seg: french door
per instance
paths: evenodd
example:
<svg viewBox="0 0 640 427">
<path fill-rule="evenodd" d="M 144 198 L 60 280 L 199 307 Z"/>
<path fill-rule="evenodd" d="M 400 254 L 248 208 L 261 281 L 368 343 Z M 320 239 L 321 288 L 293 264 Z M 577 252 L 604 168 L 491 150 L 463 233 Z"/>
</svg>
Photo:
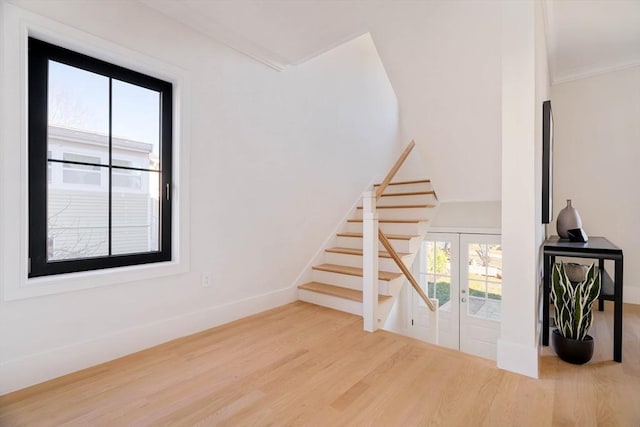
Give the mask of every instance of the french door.
<svg viewBox="0 0 640 427">
<path fill-rule="evenodd" d="M 438 299 L 439 310 L 438 327 L 438 344 L 461 351 L 492 359 L 496 359 L 496 346 L 500 328 L 502 288 L 502 254 L 499 235 L 448 233 L 429 233 L 422 244 L 418 262 L 414 266 L 419 277 L 419 282 L 429 297 Z M 412 293 L 413 327 L 421 328 L 427 318 L 426 306 L 416 294 Z"/>
<path fill-rule="evenodd" d="M 502 296 L 502 253 L 500 241 L 500 236 L 494 235 L 460 234 L 461 259 L 460 280 L 462 285 L 460 291 L 460 351 L 496 360 L 496 346 L 500 331 Z"/>
<path fill-rule="evenodd" d="M 421 245 L 418 261 L 414 265 L 416 276 L 420 285 L 429 297 L 438 299 L 438 333 L 437 344 L 459 350 L 459 306 L 457 302 L 459 291 L 459 234 L 437 233 L 429 233 Z M 429 319 L 427 306 L 416 293 L 412 291 L 413 311 L 412 326 L 419 328 L 427 327 L 426 323 Z"/>
</svg>

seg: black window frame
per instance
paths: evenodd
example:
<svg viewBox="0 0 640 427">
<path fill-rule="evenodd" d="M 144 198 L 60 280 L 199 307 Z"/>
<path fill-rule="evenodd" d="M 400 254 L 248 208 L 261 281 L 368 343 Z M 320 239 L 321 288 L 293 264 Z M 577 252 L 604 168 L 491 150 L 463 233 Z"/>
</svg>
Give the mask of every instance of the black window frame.
<svg viewBox="0 0 640 427">
<path fill-rule="evenodd" d="M 29 263 L 28 278 L 170 261 L 172 257 L 172 216 L 171 209 L 172 157 L 173 85 L 169 82 L 34 38 L 29 36 L 28 45 L 28 139 Z M 48 101 L 48 64 L 50 60 L 105 76 L 110 79 L 109 108 L 109 159 L 108 166 L 109 220 L 109 255 L 93 257 L 48 261 L 47 256 L 48 237 L 47 228 L 47 199 L 48 193 L 47 170 L 49 162 L 47 153 Z M 111 255 L 112 237 L 112 207 L 113 179 L 111 118 L 112 114 L 111 96 L 111 78 L 152 90 L 160 92 L 160 207 L 158 251 Z"/>
</svg>

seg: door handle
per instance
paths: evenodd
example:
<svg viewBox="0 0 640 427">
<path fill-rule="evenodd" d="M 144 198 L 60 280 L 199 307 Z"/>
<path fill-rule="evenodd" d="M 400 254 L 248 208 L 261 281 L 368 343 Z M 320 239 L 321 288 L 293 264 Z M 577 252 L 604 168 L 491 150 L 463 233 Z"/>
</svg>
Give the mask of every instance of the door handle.
<svg viewBox="0 0 640 427">
<path fill-rule="evenodd" d="M 463 302 L 466 302 L 466 298 L 462 297 L 464 298 L 461 298 L 462 303 Z"/>
<path fill-rule="evenodd" d="M 466 292 L 466 289 L 462 289 L 461 292 L 463 294 L 467 293 Z"/>
</svg>

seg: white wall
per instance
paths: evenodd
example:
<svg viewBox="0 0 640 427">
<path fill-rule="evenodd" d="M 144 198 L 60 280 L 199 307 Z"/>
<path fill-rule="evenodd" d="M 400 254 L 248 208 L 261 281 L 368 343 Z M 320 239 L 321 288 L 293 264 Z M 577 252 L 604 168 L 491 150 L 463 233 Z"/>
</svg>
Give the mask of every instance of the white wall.
<svg viewBox="0 0 640 427">
<path fill-rule="evenodd" d="M 541 326 L 539 316 L 539 307 L 542 292 L 542 270 L 543 262 L 541 246 L 546 237 L 545 233 L 546 229 L 542 222 L 542 141 L 543 137 L 542 126 L 542 104 L 551 97 L 550 73 L 543 11 L 541 2 L 535 2 L 535 123 L 534 127 L 535 133 L 535 191 L 535 233 L 537 253 L 536 251 L 536 260 L 537 272 L 535 278 L 536 291 L 535 296 L 535 342 L 539 347 L 541 343 Z"/>
<path fill-rule="evenodd" d="M 417 153 L 423 160 L 422 173 L 430 177 L 441 201 L 495 201 L 501 199 L 501 96 L 500 1 L 424 1 L 362 2 L 362 12 L 399 100 L 403 123 L 409 136 L 416 139 Z"/>
<path fill-rule="evenodd" d="M 458 232 L 463 232 L 470 229 L 491 229 L 499 232 L 501 225 L 501 202 L 497 201 L 491 201 L 487 202 L 443 202 L 439 204 L 437 213 L 430 225 L 430 231 L 441 231 L 445 232 L 449 229 L 454 229 Z"/>
<path fill-rule="evenodd" d="M 570 198 L 580 214 L 586 233 L 591 236 L 605 236 L 623 249 L 625 258 L 623 298 L 625 302 L 640 304 L 640 219 L 640 192 L 637 188 L 640 178 L 640 66 L 598 76 L 555 85 L 552 89 L 552 105 L 554 120 L 554 219 Z M 555 221 L 549 227 L 549 234 L 556 234 Z"/>
<path fill-rule="evenodd" d="M 0 390 L 1 394 L 295 299 L 294 280 L 369 182 L 383 174 L 395 158 L 404 142 L 397 142 L 398 109 L 396 99 L 370 38 L 366 35 L 304 64 L 280 73 L 216 43 L 135 2 L 116 1 L 90 2 L 14 1 L 24 8 L 185 70 L 190 74 L 191 97 L 187 101 L 192 114 L 186 124 L 190 130 L 190 205 L 186 214 L 190 222 L 190 272 L 154 280 L 138 281 L 37 298 L 0 302 Z M 3 218 L 24 214 L 2 193 Z M 212 272 L 213 287 L 201 288 L 201 272 Z M 18 144 L 17 140 L 4 140 L 1 144 Z"/>
<path fill-rule="evenodd" d="M 543 235 L 543 228 L 541 224 L 541 107 L 548 91 L 549 81 L 540 2 L 523 1 L 519 2 L 504 2 L 502 6 L 502 75 L 503 79 L 502 94 L 502 235 L 503 257 L 503 306 L 501 334 L 498 344 L 498 367 L 534 377 L 538 376 L 538 353 L 537 298 L 540 279 L 540 259 L 539 250 Z"/>
</svg>

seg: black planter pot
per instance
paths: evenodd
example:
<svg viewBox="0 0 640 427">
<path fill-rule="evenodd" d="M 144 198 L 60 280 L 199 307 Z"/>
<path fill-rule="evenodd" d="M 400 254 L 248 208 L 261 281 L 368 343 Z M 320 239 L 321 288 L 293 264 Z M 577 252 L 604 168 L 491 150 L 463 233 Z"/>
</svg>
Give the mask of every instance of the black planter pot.
<svg viewBox="0 0 640 427">
<path fill-rule="evenodd" d="M 583 364 L 592 359 L 594 348 L 594 341 L 592 337 L 587 335 L 583 341 L 566 338 L 561 335 L 557 329 L 554 329 L 551 337 L 552 345 L 558 356 L 563 360 L 569 363 L 576 364 Z"/>
</svg>

